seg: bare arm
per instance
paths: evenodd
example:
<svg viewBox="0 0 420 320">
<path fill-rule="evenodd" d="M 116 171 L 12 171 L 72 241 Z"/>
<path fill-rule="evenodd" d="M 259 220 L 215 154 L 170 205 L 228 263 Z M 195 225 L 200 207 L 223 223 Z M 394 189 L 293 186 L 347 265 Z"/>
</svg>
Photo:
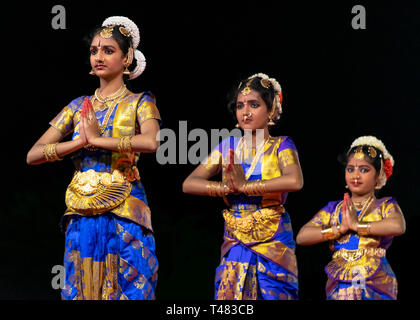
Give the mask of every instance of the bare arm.
<svg viewBox="0 0 420 320">
<path fill-rule="evenodd" d="M 379 221 L 369 222 L 370 226 L 369 235 L 378 236 L 398 236 L 404 234 L 406 229 L 405 220 L 403 216 L 400 212 L 392 212 L 388 217 L 384 219 Z M 353 221 L 350 230 L 357 232 L 357 228 L 358 222 Z"/>
<path fill-rule="evenodd" d="M 205 165 L 201 164 L 195 168 L 193 172 L 188 176 L 184 182 L 182 187 L 184 193 L 192 194 L 197 195 L 208 195 L 207 189 L 207 185 L 210 178 L 216 175 L 220 172 L 222 166 L 217 164 L 211 165 Z"/>
<path fill-rule="evenodd" d="M 322 228 L 321 226 L 317 226 L 312 223 L 312 221 L 310 221 L 302 227 L 296 237 L 296 241 L 298 245 L 311 245 L 326 241 L 322 236 L 321 232 Z M 332 226 L 334 234 L 338 234 L 338 229 L 334 226 Z"/>
<path fill-rule="evenodd" d="M 159 130 L 159 125 L 157 119 L 149 119 L 142 123 L 141 128 L 141 133 L 132 137 L 131 142 L 132 149 L 134 152 L 151 153 L 156 152 L 160 144 L 156 137 Z M 96 136 L 88 140 L 90 144 L 96 147 L 113 151 L 118 151 L 118 146 L 120 138 L 114 137 L 106 137 Z"/>
<path fill-rule="evenodd" d="M 284 167 L 280 163 L 280 168 L 282 172 L 282 176 L 276 178 L 264 180 L 266 193 L 283 191 L 284 192 L 301 190 L 303 183 L 303 177 L 299 163 L 295 163 Z M 183 185 L 183 192 L 198 195 L 207 195 L 207 184 L 210 178 L 220 172 L 222 167 L 219 163 L 219 165 L 208 166 L 200 165 L 188 176 Z M 228 166 L 226 179 L 232 190 L 240 193 L 244 191 L 244 184 L 246 182 L 241 164 L 234 164 L 231 162 Z M 234 152 L 231 148 L 230 153 L 230 159 L 234 158 Z"/>
<path fill-rule="evenodd" d="M 303 186 L 303 177 L 300 166 L 299 164 L 291 164 L 282 169 L 282 176 L 266 180 L 264 180 L 265 184 L 265 188 L 267 193 L 276 192 L 292 192 L 300 190 Z M 239 189 L 240 192 L 243 192 L 243 184 Z"/>
<path fill-rule="evenodd" d="M 393 212 L 385 219 L 378 221 L 370 222 L 370 228 L 369 235 L 376 236 L 398 236 L 405 233 L 406 226 L 404 217 L 401 212 Z M 310 245 L 325 241 L 323 238 L 321 233 L 322 227 L 315 225 L 311 220 L 301 228 L 296 238 L 297 245 Z M 336 226 L 332 226 L 333 234 L 345 234 L 348 232 L 357 232 L 359 222 L 350 214 L 348 210 L 343 210 L 343 218 L 339 231 Z"/>
<path fill-rule="evenodd" d="M 53 127 L 50 127 L 33 146 L 29 151 L 27 155 L 27 163 L 30 165 L 34 165 L 41 164 L 47 162 L 43 154 L 43 149 L 46 144 L 50 144 L 59 142 L 64 138 L 60 131 Z M 79 139 L 58 143 L 56 147 L 57 155 L 61 158 L 68 154 L 72 153 L 86 145 L 86 141 L 82 135 Z"/>
</svg>

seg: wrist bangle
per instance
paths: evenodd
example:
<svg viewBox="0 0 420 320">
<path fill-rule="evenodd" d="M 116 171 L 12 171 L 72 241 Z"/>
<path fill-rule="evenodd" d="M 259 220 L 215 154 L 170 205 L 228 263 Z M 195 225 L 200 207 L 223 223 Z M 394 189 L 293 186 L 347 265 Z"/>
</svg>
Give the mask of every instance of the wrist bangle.
<svg viewBox="0 0 420 320">
<path fill-rule="evenodd" d="M 132 153 L 132 149 L 131 140 L 132 136 L 124 136 L 119 139 L 118 148 L 118 152 L 121 153 Z"/>
<path fill-rule="evenodd" d="M 47 144 L 43 146 L 42 152 L 46 161 L 51 162 L 57 161 L 61 161 L 63 159 L 59 157 L 57 153 L 56 147 L 58 143 L 54 143 L 52 144 Z"/>
<path fill-rule="evenodd" d="M 332 227 L 326 226 L 321 229 L 321 234 L 323 239 L 328 240 L 332 240 L 336 238 L 338 236 L 333 232 Z"/>
<path fill-rule="evenodd" d="M 246 181 L 243 188 L 243 193 L 250 196 L 257 196 L 262 195 L 266 193 L 266 189 L 265 182 L 261 180 L 254 180 L 252 181 Z"/>
<path fill-rule="evenodd" d="M 207 186 L 206 184 L 207 194 L 210 196 L 214 197 L 218 196 L 221 197 L 226 196 L 229 192 L 229 187 L 226 183 L 222 182 L 212 181 L 208 181 Z"/>
<path fill-rule="evenodd" d="M 360 235 L 365 236 L 370 234 L 370 230 L 371 224 L 369 223 L 358 223 L 357 226 L 357 233 Z"/>
</svg>

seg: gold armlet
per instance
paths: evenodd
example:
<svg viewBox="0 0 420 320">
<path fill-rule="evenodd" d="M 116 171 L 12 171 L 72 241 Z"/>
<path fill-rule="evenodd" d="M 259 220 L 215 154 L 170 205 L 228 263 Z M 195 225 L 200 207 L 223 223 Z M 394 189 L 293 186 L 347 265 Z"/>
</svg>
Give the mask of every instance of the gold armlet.
<svg viewBox="0 0 420 320">
<path fill-rule="evenodd" d="M 370 234 L 370 230 L 371 224 L 369 223 L 358 223 L 357 228 L 357 233 L 360 235 L 365 236 Z"/>
<path fill-rule="evenodd" d="M 257 196 L 262 195 L 266 193 L 266 186 L 264 181 L 260 180 L 255 180 L 251 181 L 246 181 L 244 185 L 243 192 L 245 194 L 251 196 Z"/>
<path fill-rule="evenodd" d="M 322 227 L 321 232 L 322 238 L 325 240 L 332 240 L 337 238 L 340 234 L 340 232 L 337 233 L 339 234 L 335 234 L 332 228 L 333 227 L 325 226 L 327 227 Z M 339 229 L 337 226 L 337 230 L 339 231 Z"/>
<path fill-rule="evenodd" d="M 121 153 L 132 153 L 132 149 L 131 140 L 132 136 L 124 136 L 119 139 L 118 148 L 118 152 Z"/>
<path fill-rule="evenodd" d="M 48 144 L 44 145 L 42 150 L 44 157 L 48 162 L 60 161 L 63 159 L 59 157 L 57 153 L 56 147 L 58 143 L 54 143 L 52 144 Z"/>
</svg>

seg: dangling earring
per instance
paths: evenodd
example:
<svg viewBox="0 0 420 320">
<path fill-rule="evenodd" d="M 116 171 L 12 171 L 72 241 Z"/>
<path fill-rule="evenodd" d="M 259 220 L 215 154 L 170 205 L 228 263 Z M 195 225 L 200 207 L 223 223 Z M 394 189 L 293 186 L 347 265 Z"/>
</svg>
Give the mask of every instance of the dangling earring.
<svg viewBox="0 0 420 320">
<path fill-rule="evenodd" d="M 349 188 L 348 185 L 345 185 L 345 188 L 348 189 Z"/>
<path fill-rule="evenodd" d="M 240 127 L 238 122 L 235 126 L 237 128 L 239 128 Z"/>
<path fill-rule="evenodd" d="M 91 75 L 95 75 L 94 69 L 93 69 L 88 73 Z"/>
<path fill-rule="evenodd" d="M 271 117 L 270 117 L 268 122 L 268 126 L 271 126 L 275 125 L 275 124 Z"/>
<path fill-rule="evenodd" d="M 125 70 L 123 72 L 124 75 L 130 75 L 131 72 L 128 70 L 128 65 L 126 65 Z"/>
</svg>

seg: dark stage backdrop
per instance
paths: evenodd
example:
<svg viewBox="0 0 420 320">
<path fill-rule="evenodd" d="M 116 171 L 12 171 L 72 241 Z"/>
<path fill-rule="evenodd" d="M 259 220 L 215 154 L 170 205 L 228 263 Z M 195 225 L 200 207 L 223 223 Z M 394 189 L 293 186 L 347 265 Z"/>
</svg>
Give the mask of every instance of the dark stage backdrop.
<svg viewBox="0 0 420 320">
<path fill-rule="evenodd" d="M 98 86 L 97 79 L 89 75 L 88 49 L 82 41 L 87 32 L 111 15 L 126 15 L 138 24 L 141 34 L 140 50 L 146 55 L 147 65 L 145 73 L 131 83 L 134 92 L 149 90 L 155 93 L 165 128 L 175 130 L 178 143 L 184 143 L 178 134 L 179 121 L 187 121 L 188 129 L 201 128 L 209 133 L 212 128 L 233 128 L 235 124 L 226 109 L 226 93 L 244 77 L 261 71 L 279 80 L 284 92 L 283 116 L 273 135 L 291 135 L 298 149 L 305 182 L 303 190 L 289 195 L 286 207 L 290 213 L 295 232 L 329 201 L 340 199 L 345 191 L 344 174 L 336 156 L 346 150 L 352 141 L 360 135 L 375 135 L 383 141 L 396 160 L 394 174 L 380 195 L 395 196 L 404 212 L 407 223 L 407 233 L 396 239 L 386 254 L 399 282 L 399 300 L 411 300 L 410 288 L 419 285 L 413 257 L 417 255 L 415 235 L 420 221 L 418 214 L 419 174 L 417 160 L 420 153 L 418 140 L 420 53 L 420 4 L 414 2 L 379 2 L 353 1 L 337 4 L 316 1 L 309 3 L 287 1 L 229 2 L 197 2 L 188 5 L 180 2 L 135 1 L 70 3 L 50 1 L 9 6 L 2 11 L 7 23 L 3 23 L 3 76 L 7 86 L 3 93 L 2 150 L 2 200 L 0 219 L 0 299 L 60 299 L 60 292 L 51 288 L 52 267 L 63 263 L 64 237 L 59 228 L 60 218 L 65 210 L 64 195 L 73 171 L 71 159 L 40 166 L 27 166 L 25 154 L 48 127 L 48 123 L 65 105 L 78 96 L 92 94 Z M 191 164 L 158 164 L 155 155 L 141 155 L 139 167 L 151 209 L 159 263 L 157 300 L 212 300 L 214 271 L 219 262 L 223 231 L 223 200 L 182 194 L 182 182 L 195 166 Z M 326 277 L 323 269 L 330 259 L 329 250 L 325 244 L 297 248 L 301 301 L 324 301 Z M 352 7 L 359 4 L 366 8 L 366 30 L 352 29 Z M 66 11 L 66 29 L 52 29 L 52 6 L 62 4 Z"/>
</svg>

